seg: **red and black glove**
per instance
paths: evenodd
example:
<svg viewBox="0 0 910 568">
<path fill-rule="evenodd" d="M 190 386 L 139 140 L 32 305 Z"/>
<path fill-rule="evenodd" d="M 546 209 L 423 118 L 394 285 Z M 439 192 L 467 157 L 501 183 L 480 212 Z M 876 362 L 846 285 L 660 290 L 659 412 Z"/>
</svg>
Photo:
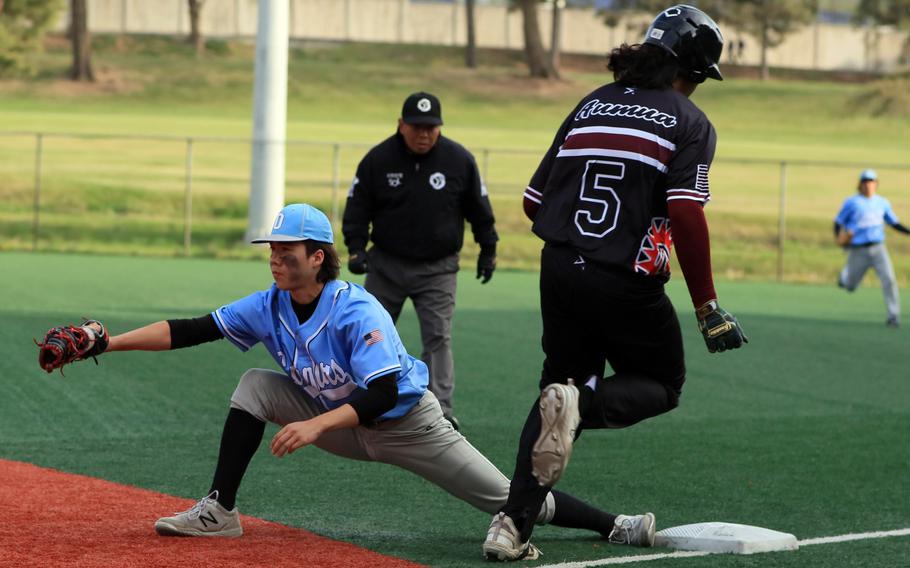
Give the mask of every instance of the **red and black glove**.
<svg viewBox="0 0 910 568">
<path fill-rule="evenodd" d="M 94 320 L 87 320 L 79 326 L 72 325 L 55 327 L 48 331 L 41 343 L 35 341 L 39 348 L 38 361 L 41 368 L 50 373 L 56 369 L 60 369 L 67 364 L 89 358 L 94 358 L 97 365 L 96 357 L 105 351 L 109 342 L 109 336 L 105 326 L 101 322 Z"/>
</svg>

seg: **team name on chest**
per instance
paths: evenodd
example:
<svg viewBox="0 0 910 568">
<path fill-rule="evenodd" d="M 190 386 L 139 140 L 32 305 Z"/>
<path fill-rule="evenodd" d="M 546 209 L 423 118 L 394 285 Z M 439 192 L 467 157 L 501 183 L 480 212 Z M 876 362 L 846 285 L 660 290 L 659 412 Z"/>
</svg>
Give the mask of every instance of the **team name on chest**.
<svg viewBox="0 0 910 568">
<path fill-rule="evenodd" d="M 309 366 L 294 367 L 290 368 L 290 375 L 293 381 L 312 397 L 317 398 L 323 391 L 332 390 L 347 384 L 353 384 L 353 377 L 332 358 L 329 363 L 316 362 Z"/>
</svg>

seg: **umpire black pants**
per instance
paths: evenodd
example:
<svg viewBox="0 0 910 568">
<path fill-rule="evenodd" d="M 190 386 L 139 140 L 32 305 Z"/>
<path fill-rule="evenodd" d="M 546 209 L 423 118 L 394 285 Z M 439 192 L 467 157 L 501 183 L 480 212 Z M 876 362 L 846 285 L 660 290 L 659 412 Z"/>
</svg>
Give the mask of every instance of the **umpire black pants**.
<svg viewBox="0 0 910 568">
<path fill-rule="evenodd" d="M 596 377 L 596 390 L 591 397 L 583 397 L 581 430 L 593 428 L 622 428 L 676 408 L 685 378 L 683 343 L 677 316 L 661 282 L 655 278 L 595 265 L 572 249 L 547 244 L 541 255 L 540 295 L 543 330 L 542 346 L 546 356 L 539 388 L 554 382 L 564 383 L 571 377 L 581 390 L 590 377 Z M 508 502 L 502 510 L 516 521 L 524 540 L 530 537 L 534 516 L 550 488 L 539 486 L 531 471 L 531 450 L 540 433 L 541 421 L 536 400 L 522 431 Z M 613 375 L 604 377 L 606 362 L 613 369 Z"/>
</svg>

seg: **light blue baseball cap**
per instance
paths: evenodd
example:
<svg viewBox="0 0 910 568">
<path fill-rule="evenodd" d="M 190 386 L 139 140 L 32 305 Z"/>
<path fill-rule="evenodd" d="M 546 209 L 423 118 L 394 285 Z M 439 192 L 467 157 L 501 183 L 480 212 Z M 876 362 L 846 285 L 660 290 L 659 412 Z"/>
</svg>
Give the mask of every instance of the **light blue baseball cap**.
<svg viewBox="0 0 910 568">
<path fill-rule="evenodd" d="M 861 172 L 860 181 L 873 181 L 878 179 L 877 172 L 873 169 L 866 169 Z"/>
<path fill-rule="evenodd" d="M 329 219 L 323 212 L 307 204 L 292 204 L 284 207 L 276 217 L 269 235 L 250 241 L 254 243 L 285 242 L 294 242 L 310 240 L 333 244 L 333 234 Z"/>
</svg>

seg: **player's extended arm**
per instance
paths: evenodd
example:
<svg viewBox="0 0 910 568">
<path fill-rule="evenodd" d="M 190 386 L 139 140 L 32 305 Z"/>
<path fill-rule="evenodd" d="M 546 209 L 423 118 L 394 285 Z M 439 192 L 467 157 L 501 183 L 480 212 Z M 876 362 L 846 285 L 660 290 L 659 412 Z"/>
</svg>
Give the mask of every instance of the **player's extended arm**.
<svg viewBox="0 0 910 568">
<path fill-rule="evenodd" d="M 193 346 L 223 338 L 223 334 L 217 326 L 211 313 L 206 315 L 190 319 L 175 319 L 157 322 L 111 337 L 106 351 L 128 351 L 132 350 L 157 351 L 176 349 Z"/>
<path fill-rule="evenodd" d="M 891 225 L 891 227 L 900 232 L 906 234 L 910 234 L 910 229 L 900 223 L 895 223 Z"/>
<path fill-rule="evenodd" d="M 111 336 L 107 351 L 128 351 L 133 350 L 154 351 L 169 350 L 171 346 L 171 336 L 170 327 L 167 321 L 160 321 L 117 335 Z"/>
<path fill-rule="evenodd" d="M 710 352 L 723 351 L 737 348 L 748 341 L 735 317 L 718 306 L 711 267 L 709 232 L 701 203 L 683 199 L 668 200 L 668 206 L 671 223 L 673 240 L 676 246 L 677 254 L 697 316 L 699 328 Z"/>
<path fill-rule="evenodd" d="M 187 347 L 224 338 L 211 313 L 195 319 L 179 319 L 156 322 L 115 336 L 109 336 L 107 329 L 101 322 L 94 320 L 85 321 L 81 326 L 64 326 L 53 328 L 47 333 L 43 341 L 39 343 L 39 366 L 49 373 L 72 362 L 92 358 L 96 359 L 104 352 L 137 350 L 148 351 L 158 351 Z"/>
</svg>

